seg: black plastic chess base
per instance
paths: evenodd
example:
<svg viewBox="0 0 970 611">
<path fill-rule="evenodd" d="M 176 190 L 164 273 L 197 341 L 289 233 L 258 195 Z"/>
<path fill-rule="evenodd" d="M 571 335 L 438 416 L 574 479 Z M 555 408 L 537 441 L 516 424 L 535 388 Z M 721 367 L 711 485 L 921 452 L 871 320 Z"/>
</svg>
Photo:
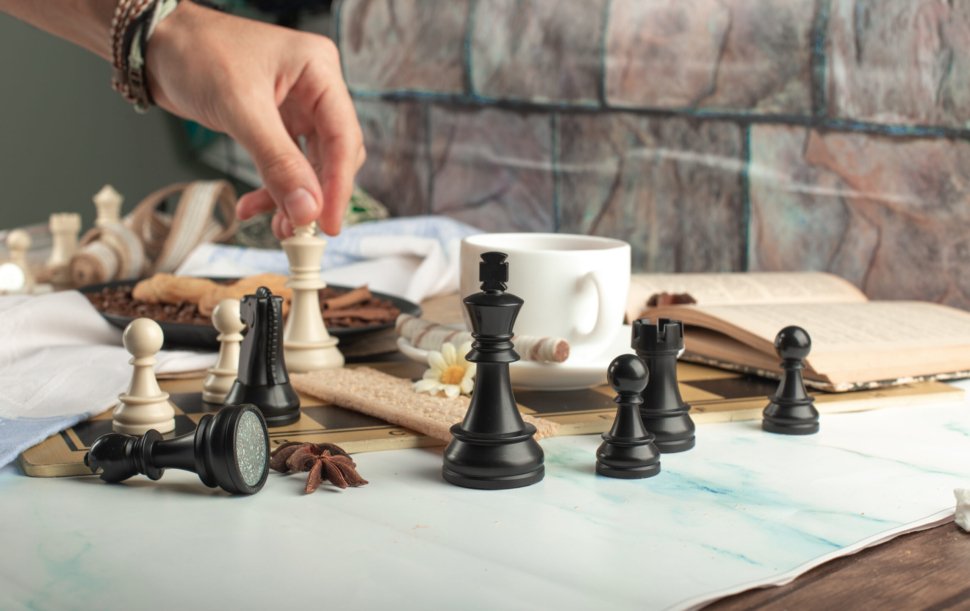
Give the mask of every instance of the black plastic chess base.
<svg viewBox="0 0 970 611">
<path fill-rule="evenodd" d="M 658 450 L 662 453 L 675 453 L 687 451 L 695 447 L 695 438 L 694 436 L 684 439 L 672 439 L 664 440 L 658 434 L 655 444 Z"/>
<path fill-rule="evenodd" d="M 289 383 L 261 386 L 254 386 L 243 384 L 237 379 L 226 398 L 225 405 L 254 404 L 262 414 L 268 427 L 277 427 L 295 423 L 300 417 L 300 406 L 299 399 Z"/>
<path fill-rule="evenodd" d="M 695 445 L 695 426 L 689 415 L 690 406 L 684 403 L 680 407 L 661 410 L 639 408 L 644 428 L 655 436 L 654 444 L 661 453 L 675 453 L 691 450 Z"/>
<path fill-rule="evenodd" d="M 762 429 L 765 431 L 778 434 L 793 435 L 808 435 L 817 433 L 820 428 L 819 422 L 815 421 L 806 422 L 801 420 L 779 418 L 771 419 L 765 418 L 762 422 Z"/>
<path fill-rule="evenodd" d="M 495 490 L 525 487 L 539 482 L 544 478 L 543 451 L 534 439 L 535 427 L 527 424 L 523 432 L 509 435 L 487 436 L 475 435 L 461 429 L 461 425 L 454 425 L 451 430 L 453 439 L 445 450 L 442 476 L 447 482 L 462 487 L 486 490 Z"/>
<path fill-rule="evenodd" d="M 652 477 L 660 472 L 660 459 L 653 444 L 622 445 L 613 440 L 607 440 L 596 453 L 596 472 L 607 477 L 614 477 L 622 479 L 642 479 L 648 477 Z"/>
<path fill-rule="evenodd" d="M 647 466 L 623 467 L 609 466 L 598 461 L 596 465 L 596 472 L 600 475 L 613 478 L 628 479 L 640 479 L 652 477 L 660 473 L 661 467 L 659 463 Z"/>
<path fill-rule="evenodd" d="M 509 476 L 490 476 L 480 478 L 449 470 L 446 466 L 442 470 L 442 477 L 451 484 L 472 489 L 491 490 L 513 489 L 529 486 L 540 482 L 544 477 L 544 465 L 537 469 L 527 473 Z"/>
</svg>

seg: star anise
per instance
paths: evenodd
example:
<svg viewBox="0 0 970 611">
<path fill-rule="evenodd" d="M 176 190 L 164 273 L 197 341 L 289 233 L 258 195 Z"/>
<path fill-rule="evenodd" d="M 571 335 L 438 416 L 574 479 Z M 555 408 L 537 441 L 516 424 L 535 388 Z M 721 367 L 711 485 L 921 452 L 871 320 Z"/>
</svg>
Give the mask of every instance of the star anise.
<svg viewBox="0 0 970 611">
<path fill-rule="evenodd" d="M 364 485 L 369 483 L 360 476 L 356 469 L 356 464 L 344 450 L 334 444 L 324 443 L 315 444 L 311 443 L 285 442 L 274 450 L 270 459 L 270 468 L 283 473 L 300 471 L 309 472 L 304 493 L 313 493 L 324 479 L 342 489 Z"/>
</svg>

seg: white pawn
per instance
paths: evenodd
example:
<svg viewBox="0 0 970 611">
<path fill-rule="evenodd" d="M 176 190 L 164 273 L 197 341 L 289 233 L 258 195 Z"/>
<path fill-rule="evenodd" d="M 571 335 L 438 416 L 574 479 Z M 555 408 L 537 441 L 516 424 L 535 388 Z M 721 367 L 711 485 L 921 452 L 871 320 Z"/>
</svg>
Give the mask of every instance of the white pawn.
<svg viewBox="0 0 970 611">
<path fill-rule="evenodd" d="M 25 231 L 21 229 L 17 229 L 10 232 L 6 240 L 6 246 L 8 250 L 9 261 L 20 268 L 23 272 L 24 278 L 22 289 L 23 292 L 30 292 L 34 285 L 35 280 L 30 270 L 27 260 L 27 253 L 30 248 L 32 242 L 29 234 Z"/>
<path fill-rule="evenodd" d="M 228 393 L 237 378 L 240 349 L 240 345 L 243 339 L 242 331 L 247 327 L 240 318 L 240 301 L 236 299 L 224 299 L 217 304 L 213 310 L 212 315 L 213 326 L 220 332 L 217 338 L 220 343 L 220 350 L 216 365 L 208 370 L 208 374 L 204 380 L 202 397 L 205 402 L 213 404 L 223 404 Z"/>
<path fill-rule="evenodd" d="M 169 394 L 162 391 L 159 386 L 154 371 L 155 357 L 164 342 L 164 337 L 161 327 L 153 320 L 146 318 L 138 318 L 131 322 L 126 328 L 123 334 L 123 343 L 126 350 L 132 355 L 133 375 L 128 391 L 119 396 L 120 403 L 113 412 L 113 430 L 120 433 L 141 435 L 152 429 L 165 433 L 173 431 L 175 427 L 173 403 L 169 402 Z"/>
<path fill-rule="evenodd" d="M 320 262 L 326 242 L 315 235 L 315 222 L 309 225 L 297 227 L 293 237 L 283 240 L 281 244 L 289 261 L 290 277 L 287 286 L 293 290 L 292 302 L 283 335 L 284 359 L 289 372 L 307 372 L 344 366 L 344 358 L 337 347 L 338 339 L 329 336 L 321 315 L 318 291 L 326 286 L 320 277 Z"/>
<path fill-rule="evenodd" d="M 121 222 L 120 212 L 123 201 L 123 197 L 110 185 L 105 185 L 93 196 L 92 200 L 97 210 L 97 215 L 94 225 L 99 228 Z"/>
<path fill-rule="evenodd" d="M 69 284 L 71 280 L 69 266 L 71 259 L 77 251 L 78 240 L 81 224 L 80 214 L 75 213 L 56 213 L 49 216 L 49 227 L 53 242 L 52 249 L 46 264 L 51 283 L 61 286 Z"/>
</svg>

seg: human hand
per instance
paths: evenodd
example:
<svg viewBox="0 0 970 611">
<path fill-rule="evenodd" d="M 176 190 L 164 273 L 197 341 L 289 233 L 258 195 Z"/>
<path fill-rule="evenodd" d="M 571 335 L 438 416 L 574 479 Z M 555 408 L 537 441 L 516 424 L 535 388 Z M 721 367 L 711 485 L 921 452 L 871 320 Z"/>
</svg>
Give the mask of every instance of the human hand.
<svg viewBox="0 0 970 611">
<path fill-rule="evenodd" d="M 315 221 L 329 235 L 337 235 L 353 188 L 353 177 L 366 158 L 360 127 L 341 73 L 338 52 L 331 40 L 221 13 L 185 1 L 157 27 L 150 41 L 147 65 L 150 89 L 158 106 L 234 138 L 250 153 L 264 181 L 264 186 L 239 198 L 236 214 L 244 220 L 261 212 L 276 211 L 271 225 L 278 238 L 291 235 L 294 227 Z M 306 156 L 297 141 L 301 136 L 305 139 Z"/>
</svg>

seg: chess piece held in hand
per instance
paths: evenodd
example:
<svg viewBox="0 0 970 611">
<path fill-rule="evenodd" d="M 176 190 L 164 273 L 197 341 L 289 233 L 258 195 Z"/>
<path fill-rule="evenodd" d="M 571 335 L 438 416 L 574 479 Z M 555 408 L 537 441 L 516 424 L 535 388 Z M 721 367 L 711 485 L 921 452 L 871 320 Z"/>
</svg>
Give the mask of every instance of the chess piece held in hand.
<svg viewBox="0 0 970 611">
<path fill-rule="evenodd" d="M 217 338 L 220 344 L 218 359 L 216 365 L 208 370 L 203 385 L 202 397 L 205 402 L 216 405 L 223 404 L 237 377 L 239 361 L 240 345 L 243 340 L 242 332 L 246 327 L 240 316 L 240 302 L 236 299 L 224 299 L 217 304 L 212 313 L 212 322 L 219 334 Z"/>
<path fill-rule="evenodd" d="M 644 428 L 640 414 L 639 407 L 643 400 L 641 394 L 647 386 L 649 375 L 646 365 L 637 355 L 625 354 L 613 359 L 607 373 L 608 382 L 617 394 L 615 401 L 618 405 L 616 416 L 610 431 L 602 435 L 603 441 L 596 453 L 596 470 L 598 474 L 610 477 L 629 479 L 652 477 L 660 472 L 660 460 L 658 450 L 654 443 L 654 436 Z"/>
<path fill-rule="evenodd" d="M 290 279 L 287 284 L 293 291 L 291 306 L 283 336 L 286 359 L 289 369 L 294 372 L 307 372 L 344 366 L 344 358 L 337 347 L 338 339 L 329 335 L 322 318 L 318 291 L 326 286 L 320 277 L 320 263 L 326 242 L 315 235 L 316 224 L 297 227 L 293 236 L 281 242 L 290 266 Z"/>
<path fill-rule="evenodd" d="M 261 489 L 267 478 L 269 459 L 269 447 L 267 429 L 259 410 L 250 405 L 223 407 L 217 414 L 207 414 L 203 416 L 194 432 L 166 441 L 157 430 L 150 430 L 141 437 L 114 433 L 101 436 L 94 443 L 84 458 L 85 464 L 107 482 L 119 482 L 140 473 L 158 481 L 167 467 L 195 472 L 208 487 L 219 487 L 232 494 L 253 494 Z"/>
<path fill-rule="evenodd" d="M 290 424 L 298 420 L 300 415 L 299 399 L 289 381 L 281 340 L 282 332 L 282 298 L 274 295 L 265 287 L 259 287 L 254 294 L 244 296 L 240 306 L 240 315 L 248 330 L 242 342 L 237 377 L 225 401 L 226 405 L 253 404 L 261 411 L 268 426 L 272 427 Z"/>
<path fill-rule="evenodd" d="M 656 436 L 656 447 L 663 453 L 671 453 L 689 450 L 695 446 L 695 426 L 689 414 L 690 405 L 683 401 L 679 389 L 677 374 L 677 359 L 684 346 L 683 322 L 661 318 L 655 323 L 648 319 L 635 320 L 632 329 L 633 338 L 632 347 L 644 361 L 649 371 L 649 381 L 642 394 L 643 400 L 640 411 L 645 428 Z"/>
<path fill-rule="evenodd" d="M 154 372 L 155 356 L 162 347 L 164 340 L 163 332 L 157 322 L 147 318 L 139 318 L 129 323 L 123 334 L 123 345 L 132 356 L 133 375 L 128 391 L 119 396 L 120 403 L 113 411 L 112 429 L 117 432 L 132 435 L 141 435 L 153 429 L 161 433 L 167 433 L 173 431 L 175 427 L 173 404 L 169 401 L 169 394 L 162 391 L 159 386 Z"/>
<path fill-rule="evenodd" d="M 777 334 L 774 344 L 777 353 L 782 359 L 781 367 L 783 371 L 778 388 L 763 412 L 762 429 L 769 432 L 792 435 L 805 435 L 817 433 L 819 429 L 819 414 L 814 405 L 814 399 L 805 389 L 802 373 L 804 361 L 811 349 L 811 338 L 805 330 L 797 326 L 787 326 Z"/>
<path fill-rule="evenodd" d="M 507 254 L 487 251 L 481 255 L 480 272 L 481 292 L 467 296 L 463 301 L 473 327 L 472 334 L 474 341 L 466 359 L 477 364 L 476 380 L 471 401 L 463 421 L 450 428 L 453 438 L 444 453 L 443 476 L 447 482 L 464 487 L 494 490 L 527 486 L 542 481 L 544 474 L 544 453 L 534 438 L 535 426 L 524 422 L 518 410 L 511 386 L 509 364 L 520 359 L 512 343 L 514 321 L 524 302 L 521 298 L 505 292 L 508 275 Z"/>
</svg>

